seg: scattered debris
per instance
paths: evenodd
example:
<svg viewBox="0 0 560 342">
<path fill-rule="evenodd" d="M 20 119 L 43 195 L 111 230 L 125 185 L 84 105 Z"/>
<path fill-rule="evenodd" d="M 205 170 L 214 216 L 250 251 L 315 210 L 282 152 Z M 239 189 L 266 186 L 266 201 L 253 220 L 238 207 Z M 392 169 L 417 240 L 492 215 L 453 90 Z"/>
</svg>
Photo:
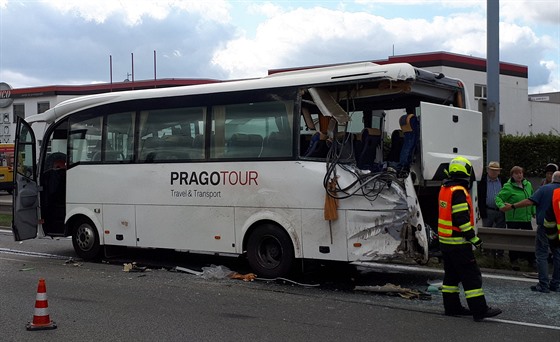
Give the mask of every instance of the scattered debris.
<svg viewBox="0 0 560 342">
<path fill-rule="evenodd" d="M 390 283 L 388 283 L 382 286 L 356 286 L 355 289 L 357 291 L 363 291 L 379 293 L 384 293 L 388 295 L 399 296 L 406 299 L 414 299 L 429 300 L 431 299 L 431 295 L 422 291 L 407 288 L 403 288 L 399 285 L 395 285 Z"/>
<path fill-rule="evenodd" d="M 82 265 L 82 263 L 74 261 L 74 260 L 75 259 L 71 258 L 67 260 L 66 259 L 65 264 L 71 264 L 76 267 L 81 267 Z"/>
<path fill-rule="evenodd" d="M 187 273 L 203 277 L 205 279 L 239 279 L 245 281 L 253 281 L 258 277 L 254 273 L 242 274 L 232 271 L 225 266 L 220 266 L 212 265 L 209 267 L 203 267 L 202 272 L 178 266 L 177 266 L 169 271 Z"/>
<path fill-rule="evenodd" d="M 202 275 L 203 272 L 196 271 L 186 268 L 178 266 L 177 266 L 172 269 L 171 270 L 171 271 L 176 272 L 180 272 L 187 273 L 199 276 Z"/>
<path fill-rule="evenodd" d="M 232 272 L 228 277 L 231 279 L 240 279 L 244 281 L 254 281 L 257 277 L 254 273 L 242 274 L 236 272 Z"/>
<path fill-rule="evenodd" d="M 148 270 L 147 267 L 143 267 L 137 266 L 136 262 L 132 262 L 134 263 L 127 263 L 123 264 L 123 271 L 126 272 L 144 272 Z"/>
<path fill-rule="evenodd" d="M 433 294 L 439 294 L 440 290 L 441 291 L 443 284 L 443 280 L 428 280 L 427 283 L 429 285 L 427 289 L 427 292 Z"/>
<path fill-rule="evenodd" d="M 30 271 L 36 269 L 33 267 L 26 267 L 19 270 L 20 271 Z"/>
<path fill-rule="evenodd" d="M 523 273 L 523 276 L 527 278 L 536 279 L 538 279 L 538 273 L 534 272 L 530 272 L 532 273 Z"/>
</svg>

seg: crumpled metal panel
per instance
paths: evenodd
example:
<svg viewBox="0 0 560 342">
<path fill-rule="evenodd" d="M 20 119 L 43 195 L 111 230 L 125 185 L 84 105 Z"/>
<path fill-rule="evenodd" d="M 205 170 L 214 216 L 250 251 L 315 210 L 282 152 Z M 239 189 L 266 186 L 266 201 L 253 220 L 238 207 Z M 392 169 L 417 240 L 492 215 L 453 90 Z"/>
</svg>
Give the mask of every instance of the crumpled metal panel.
<svg viewBox="0 0 560 342">
<path fill-rule="evenodd" d="M 423 261 L 427 260 L 428 244 L 425 227 L 412 181 L 409 176 L 402 184 L 395 182 L 381 191 L 376 199 L 370 202 L 371 208 L 367 210 L 348 210 L 347 215 L 348 239 L 349 260 L 354 261 L 373 261 L 403 259 L 413 259 Z"/>
</svg>

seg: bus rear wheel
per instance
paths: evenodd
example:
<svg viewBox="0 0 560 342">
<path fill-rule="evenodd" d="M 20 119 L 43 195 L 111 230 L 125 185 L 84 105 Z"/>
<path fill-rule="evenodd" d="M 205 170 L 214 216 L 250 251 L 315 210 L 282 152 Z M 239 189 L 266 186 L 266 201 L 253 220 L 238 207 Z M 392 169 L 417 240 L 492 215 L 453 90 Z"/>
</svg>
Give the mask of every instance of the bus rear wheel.
<svg viewBox="0 0 560 342">
<path fill-rule="evenodd" d="M 259 277 L 270 278 L 274 278 L 284 276 L 290 271 L 294 260 L 294 250 L 291 238 L 284 230 L 279 227 L 269 224 L 257 228 L 250 234 L 247 246 L 247 256 L 249 264 L 252 269 Z"/>
<path fill-rule="evenodd" d="M 88 260 L 97 259 L 100 255 L 101 248 L 100 243 L 99 236 L 95 227 L 89 219 L 81 219 L 76 221 L 72 234 L 72 241 L 74 249 L 77 255 L 83 259 Z"/>
</svg>

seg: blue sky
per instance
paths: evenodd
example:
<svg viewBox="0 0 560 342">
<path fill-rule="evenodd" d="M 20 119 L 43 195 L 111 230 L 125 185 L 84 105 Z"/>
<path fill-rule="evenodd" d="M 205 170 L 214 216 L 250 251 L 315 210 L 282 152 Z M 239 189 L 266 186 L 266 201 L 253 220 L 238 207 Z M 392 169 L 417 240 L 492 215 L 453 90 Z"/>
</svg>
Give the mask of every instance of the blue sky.
<svg viewBox="0 0 560 342">
<path fill-rule="evenodd" d="M 0 81 L 17 88 L 59 84 L 86 84 L 110 81 L 109 56 L 112 56 L 113 82 L 122 81 L 132 72 L 132 52 L 134 56 L 134 80 L 154 78 L 153 54 L 156 49 L 157 63 L 157 78 L 204 78 L 227 79 L 265 76 L 268 69 L 369 60 L 385 59 L 393 53 L 397 55 L 443 51 L 486 58 L 486 0 L 419 1 L 409 0 L 301 1 L 149 0 L 0 0 Z M 500 0 L 500 60 L 529 66 L 529 93 L 560 91 L 560 0 Z"/>
</svg>

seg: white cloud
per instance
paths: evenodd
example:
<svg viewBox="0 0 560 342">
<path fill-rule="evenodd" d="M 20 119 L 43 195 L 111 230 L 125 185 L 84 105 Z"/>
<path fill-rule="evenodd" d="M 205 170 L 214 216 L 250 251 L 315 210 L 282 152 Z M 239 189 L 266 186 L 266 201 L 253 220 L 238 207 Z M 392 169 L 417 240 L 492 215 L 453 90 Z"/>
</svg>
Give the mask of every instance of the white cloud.
<svg viewBox="0 0 560 342">
<path fill-rule="evenodd" d="M 228 12 L 229 4 L 224 0 L 196 1 L 174 0 L 122 0 L 118 1 L 112 0 L 52 0 L 47 3 L 64 14 L 74 13 L 88 21 L 93 21 L 97 23 L 104 23 L 110 16 L 121 16 L 124 22 L 130 26 L 136 26 L 142 24 L 142 17 L 150 17 L 159 20 L 165 19 L 173 9 L 178 9 L 193 14 L 200 15 L 203 20 L 214 21 L 224 23 L 230 20 Z"/>
<path fill-rule="evenodd" d="M 273 17 L 273 16 L 281 14 L 284 10 L 279 6 L 269 2 L 263 2 L 265 3 L 258 2 L 260 3 L 253 3 L 249 4 L 248 8 L 248 12 L 251 14 L 261 14 L 266 16 L 267 17 Z"/>
<path fill-rule="evenodd" d="M 259 76 L 265 74 L 267 69 L 274 68 L 293 63 L 297 65 L 351 61 L 359 57 L 373 59 L 383 58 L 390 54 L 392 45 L 396 44 L 398 54 L 430 51 L 449 50 L 456 53 L 485 55 L 485 19 L 477 14 L 448 17 L 437 17 L 430 21 L 422 19 L 405 19 L 401 18 L 389 19 L 363 12 L 345 12 L 320 8 L 304 9 L 301 8 L 285 12 L 270 18 L 259 25 L 255 38 L 241 37 L 231 41 L 222 49 L 215 52 L 212 62 L 227 71 L 234 78 Z M 346 60 L 337 60 L 337 58 L 346 58 Z"/>
<path fill-rule="evenodd" d="M 560 68 L 558 64 L 554 61 L 541 61 L 541 65 L 550 71 L 548 82 L 544 84 L 534 87 L 529 87 L 529 94 L 536 94 L 541 93 L 556 92 L 560 91 Z"/>
<path fill-rule="evenodd" d="M 16 85 L 15 88 L 21 88 L 32 87 L 37 85 L 42 84 L 40 79 L 36 78 L 17 72 L 10 70 L 4 69 L 0 69 L 0 78 L 1 82 L 4 82 L 13 86 Z"/>
<path fill-rule="evenodd" d="M 536 23 L 560 24 L 560 1 L 556 0 L 502 0 L 500 7 L 500 15 L 502 19 L 508 22 L 520 21 L 527 24 Z"/>
</svg>

